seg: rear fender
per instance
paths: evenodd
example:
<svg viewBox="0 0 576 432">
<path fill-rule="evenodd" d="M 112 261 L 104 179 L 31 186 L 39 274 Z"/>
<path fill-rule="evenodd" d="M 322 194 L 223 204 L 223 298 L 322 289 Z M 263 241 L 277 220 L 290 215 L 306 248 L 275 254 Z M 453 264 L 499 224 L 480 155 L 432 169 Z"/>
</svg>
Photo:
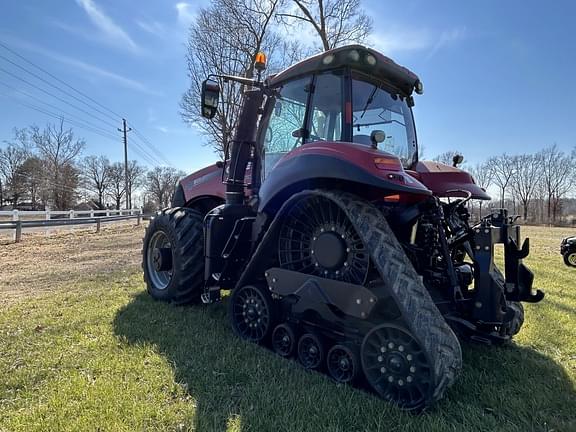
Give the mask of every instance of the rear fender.
<svg viewBox="0 0 576 432">
<path fill-rule="evenodd" d="M 392 195 L 414 195 L 422 198 L 431 195 L 431 191 L 411 176 L 404 172 L 398 162 L 396 166 L 391 166 L 391 169 L 377 169 L 374 163 L 373 155 L 369 155 L 368 160 L 361 164 L 354 160 L 346 160 L 341 158 L 323 154 L 308 154 L 300 152 L 293 155 L 289 154 L 274 167 L 260 188 L 259 195 L 260 200 L 259 211 L 273 212 L 292 195 L 306 189 L 322 188 L 344 190 L 370 200 Z M 387 159 L 385 155 L 380 154 L 383 159 Z"/>
<path fill-rule="evenodd" d="M 204 215 L 208 214 L 211 210 L 219 206 L 225 202 L 221 197 L 213 195 L 205 195 L 201 196 L 195 197 L 186 202 L 185 207 L 194 209 Z"/>
</svg>

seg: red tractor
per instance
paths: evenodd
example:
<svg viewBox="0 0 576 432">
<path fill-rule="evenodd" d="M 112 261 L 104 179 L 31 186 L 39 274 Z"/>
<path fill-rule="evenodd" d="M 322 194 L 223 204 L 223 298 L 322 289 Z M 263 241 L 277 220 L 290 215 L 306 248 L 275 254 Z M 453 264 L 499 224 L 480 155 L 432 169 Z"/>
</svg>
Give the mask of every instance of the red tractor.
<svg viewBox="0 0 576 432">
<path fill-rule="evenodd" d="M 374 50 L 355 45 L 327 51 L 307 59 L 263 81 L 231 76 L 217 77 L 244 85 L 243 106 L 226 163 L 218 163 L 180 180 L 171 208 L 161 211 L 151 222 L 144 238 L 143 269 L 148 291 L 153 298 L 176 303 L 217 302 L 223 289 L 231 292 L 228 300 L 230 325 L 241 338 L 268 346 L 283 357 L 295 356 L 306 369 L 325 370 L 335 381 L 368 387 L 381 397 L 407 410 L 420 410 L 439 400 L 456 378 L 463 362 L 459 338 L 493 344 L 506 343 L 519 331 L 524 319 L 521 301 L 539 302 L 544 293 L 532 290 L 533 274 L 521 261 L 530 252 L 528 239 L 520 247 L 520 231 L 503 209 L 472 226 L 466 204 L 470 199 L 487 200 L 490 196 L 463 170 L 437 163 L 419 161 L 412 109 L 414 102 L 413 93 L 422 94 L 422 84 L 415 74 Z M 202 113 L 212 119 L 218 108 L 219 82 L 207 78 L 202 87 Z M 494 244 L 504 244 L 505 266 L 503 273 L 494 264 Z"/>
</svg>

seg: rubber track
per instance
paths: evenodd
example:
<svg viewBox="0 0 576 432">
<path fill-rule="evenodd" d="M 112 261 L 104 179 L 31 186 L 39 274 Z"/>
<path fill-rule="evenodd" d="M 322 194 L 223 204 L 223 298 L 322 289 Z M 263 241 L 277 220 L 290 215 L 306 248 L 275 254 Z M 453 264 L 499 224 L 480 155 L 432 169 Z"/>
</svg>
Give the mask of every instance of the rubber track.
<svg viewBox="0 0 576 432">
<path fill-rule="evenodd" d="M 431 362 L 433 374 L 434 391 L 426 405 L 430 405 L 441 398 L 449 386 L 453 384 L 462 366 L 462 354 L 459 341 L 439 311 L 403 249 L 380 211 L 373 205 L 349 193 L 314 190 L 312 194 L 324 197 L 336 203 L 347 215 L 370 252 L 372 260 L 400 310 L 405 324 L 413 334 Z"/>
<path fill-rule="evenodd" d="M 174 265 L 176 264 L 175 275 L 178 279 L 174 281 L 175 287 L 175 292 L 170 301 L 176 304 L 192 303 L 199 302 L 204 286 L 204 252 L 203 216 L 194 209 L 176 207 L 162 210 L 156 217 L 166 218 L 176 236 L 176 245 Z M 144 270 L 144 280 L 148 284 L 146 273 Z M 145 261 L 145 255 L 143 250 L 143 265 Z M 152 227 L 150 223 L 148 230 Z"/>
</svg>

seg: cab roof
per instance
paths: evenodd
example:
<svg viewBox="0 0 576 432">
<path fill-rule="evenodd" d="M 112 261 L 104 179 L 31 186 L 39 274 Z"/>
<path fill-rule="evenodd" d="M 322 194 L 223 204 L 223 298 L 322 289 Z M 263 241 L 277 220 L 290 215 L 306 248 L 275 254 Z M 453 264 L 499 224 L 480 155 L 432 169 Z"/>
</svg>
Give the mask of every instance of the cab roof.
<svg viewBox="0 0 576 432">
<path fill-rule="evenodd" d="M 372 76 L 387 83 L 407 96 L 411 95 L 416 86 L 421 86 L 418 76 L 405 67 L 399 65 L 389 58 L 377 51 L 361 45 L 348 45 L 317 54 L 291 66 L 279 73 L 268 78 L 266 83 L 271 87 L 275 87 L 295 78 L 321 71 L 348 67 L 353 70 Z"/>
</svg>

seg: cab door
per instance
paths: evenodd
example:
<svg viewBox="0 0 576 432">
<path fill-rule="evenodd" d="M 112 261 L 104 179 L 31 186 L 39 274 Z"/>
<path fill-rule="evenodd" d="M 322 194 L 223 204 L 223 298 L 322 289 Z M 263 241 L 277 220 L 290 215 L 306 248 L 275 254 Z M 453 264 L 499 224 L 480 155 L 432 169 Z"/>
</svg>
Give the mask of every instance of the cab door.
<svg viewBox="0 0 576 432">
<path fill-rule="evenodd" d="M 306 109 L 311 89 L 311 77 L 309 76 L 288 82 L 281 87 L 272 102 L 274 105 L 271 111 L 269 120 L 263 138 L 264 155 L 263 162 L 263 181 L 268 177 L 271 170 L 282 157 L 293 149 L 302 144 L 306 134 L 305 129 Z"/>
</svg>

